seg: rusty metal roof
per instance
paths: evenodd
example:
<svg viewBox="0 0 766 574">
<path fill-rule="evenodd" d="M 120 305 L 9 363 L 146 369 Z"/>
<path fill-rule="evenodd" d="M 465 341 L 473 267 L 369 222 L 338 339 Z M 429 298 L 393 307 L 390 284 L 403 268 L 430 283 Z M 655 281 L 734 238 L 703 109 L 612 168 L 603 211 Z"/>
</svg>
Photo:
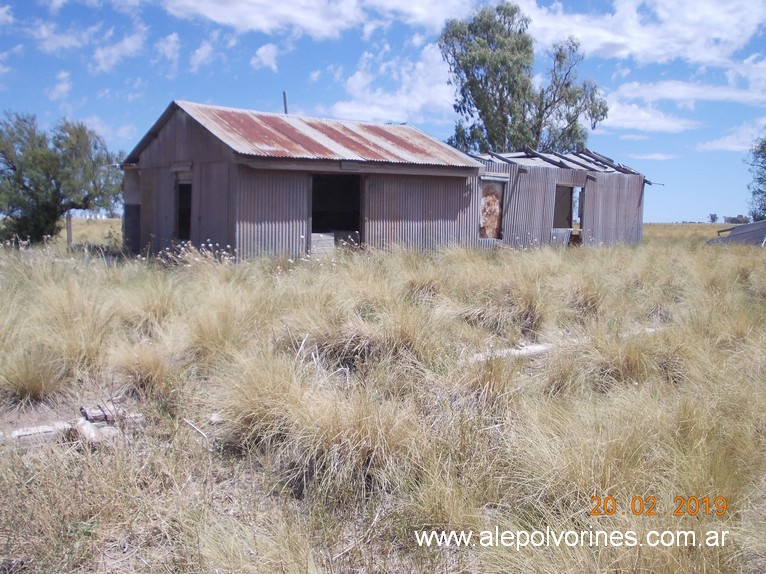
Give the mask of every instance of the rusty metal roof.
<svg viewBox="0 0 766 574">
<path fill-rule="evenodd" d="M 260 158 L 273 158 L 352 161 L 431 166 L 479 168 L 481 163 L 411 126 L 380 124 L 269 113 L 201 104 L 184 101 L 174 101 L 155 125 L 128 157 L 126 163 L 135 163 L 142 150 L 177 109 L 183 110 L 238 154 Z"/>
<path fill-rule="evenodd" d="M 522 151 L 507 153 L 492 153 L 476 156 L 484 160 L 499 163 L 511 163 L 526 166 L 531 166 L 568 169 L 610 173 L 623 173 L 633 175 L 643 175 L 638 172 L 603 155 L 587 149 L 576 153 L 548 153 L 538 152 L 528 148 Z M 649 185 L 653 184 L 649 180 L 645 180 Z"/>
</svg>

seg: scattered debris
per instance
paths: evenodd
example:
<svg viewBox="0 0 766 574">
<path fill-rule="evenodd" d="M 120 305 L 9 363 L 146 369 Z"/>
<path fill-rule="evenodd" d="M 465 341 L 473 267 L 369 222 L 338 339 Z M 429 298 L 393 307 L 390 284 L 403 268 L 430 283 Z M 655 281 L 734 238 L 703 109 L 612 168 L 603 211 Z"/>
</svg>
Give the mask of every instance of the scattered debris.
<svg viewBox="0 0 766 574">
<path fill-rule="evenodd" d="M 94 446 L 98 445 L 115 438 L 121 433 L 121 428 L 117 424 L 123 427 L 127 425 L 135 428 L 143 423 L 143 416 L 139 413 L 129 413 L 122 407 L 118 405 L 113 398 L 101 404 L 93 406 L 81 406 L 79 410 L 82 416 L 74 423 L 58 421 L 44 425 L 15 429 L 11 434 L 11 438 L 17 441 L 37 443 L 60 440 L 71 442 L 80 442 Z M 6 437 L 0 432 L 0 443 L 7 441 Z M 0 567 L 0 574 L 4 572 Z"/>
<path fill-rule="evenodd" d="M 517 347 L 494 350 L 494 349 L 481 353 L 477 353 L 468 358 L 468 362 L 476 362 L 485 361 L 493 357 L 532 357 L 544 354 L 550 352 L 558 346 L 562 346 L 563 343 L 556 344 L 554 343 L 532 343 L 528 344 L 523 344 Z M 622 334 L 620 338 L 626 338 L 644 334 L 652 334 L 664 330 L 664 327 L 648 327 Z M 568 339 L 567 344 L 582 345 L 590 341 L 587 337 L 583 339 Z"/>
<path fill-rule="evenodd" d="M 45 425 L 34 427 L 30 427 L 18 429 L 12 432 L 12 438 L 17 439 L 37 435 L 53 435 L 59 433 L 66 433 L 72 429 L 72 424 L 61 422 L 55 422 L 49 425 Z"/>
<path fill-rule="evenodd" d="M 210 415 L 208 422 L 211 426 L 216 426 L 221 424 L 225 422 L 223 417 L 219 414 L 218 413 L 214 413 Z"/>
</svg>

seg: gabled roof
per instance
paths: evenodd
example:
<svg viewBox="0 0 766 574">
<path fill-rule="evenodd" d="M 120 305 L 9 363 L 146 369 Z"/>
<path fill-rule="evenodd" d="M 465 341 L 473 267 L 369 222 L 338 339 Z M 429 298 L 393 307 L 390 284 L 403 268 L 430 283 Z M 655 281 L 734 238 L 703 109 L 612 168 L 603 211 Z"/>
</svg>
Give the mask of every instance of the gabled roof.
<svg viewBox="0 0 766 574">
<path fill-rule="evenodd" d="M 137 163 L 139 156 L 174 113 L 180 108 L 236 153 L 254 158 L 324 160 L 332 160 L 480 169 L 482 164 L 444 143 L 411 126 L 382 124 L 317 118 L 270 113 L 200 104 L 183 101 L 173 101 L 154 125 L 125 160 L 126 164 Z"/>
<path fill-rule="evenodd" d="M 492 153 L 475 156 L 495 163 L 511 163 L 524 166 L 531 166 L 580 170 L 609 173 L 623 173 L 633 175 L 643 175 L 638 172 L 603 155 L 587 149 L 576 153 L 548 153 L 538 152 L 528 148 L 522 151 L 507 153 Z M 645 180 L 649 185 L 653 184 L 649 180 Z"/>
</svg>

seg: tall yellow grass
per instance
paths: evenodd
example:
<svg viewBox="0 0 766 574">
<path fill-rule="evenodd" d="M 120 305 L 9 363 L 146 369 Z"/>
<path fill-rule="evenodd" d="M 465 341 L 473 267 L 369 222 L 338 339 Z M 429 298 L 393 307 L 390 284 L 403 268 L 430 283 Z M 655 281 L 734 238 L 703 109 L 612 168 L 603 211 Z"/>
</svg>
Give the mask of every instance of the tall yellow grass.
<svg viewBox="0 0 766 574">
<path fill-rule="evenodd" d="M 10 440 L 0 447 L 0 559 L 24 560 L 36 572 L 162 572 L 759 572 L 766 568 L 766 282 L 761 249 L 734 246 L 708 247 L 704 229 L 647 227 L 645 245 L 630 247 L 478 251 L 454 247 L 433 253 L 363 252 L 296 262 L 268 259 L 236 264 L 196 251 L 180 254 L 172 265 L 136 260 L 116 264 L 52 249 L 0 253 L 0 391 L 7 417 L 70 409 L 95 396 L 122 391 L 133 397 L 150 422 L 141 434 L 126 433 L 109 446 L 94 450 L 58 443 L 28 451 Z M 584 546 L 423 548 L 416 543 L 416 530 L 495 530 L 647 532 L 660 531 L 729 532 L 725 545 L 716 547 Z M 727 511 L 674 515 L 676 497 L 726 497 Z M 617 513 L 592 516 L 595 498 L 615 500 Z M 656 500 L 657 515 L 633 514 L 631 503 Z M 544 353 L 518 356 L 507 350 L 527 344 L 539 344 Z"/>
</svg>

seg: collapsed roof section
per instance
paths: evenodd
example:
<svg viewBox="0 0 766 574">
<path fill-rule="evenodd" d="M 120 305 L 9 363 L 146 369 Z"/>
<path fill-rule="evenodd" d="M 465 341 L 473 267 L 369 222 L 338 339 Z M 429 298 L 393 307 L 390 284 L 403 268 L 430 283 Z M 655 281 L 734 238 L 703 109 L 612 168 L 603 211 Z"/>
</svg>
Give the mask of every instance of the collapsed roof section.
<svg viewBox="0 0 766 574">
<path fill-rule="evenodd" d="M 710 244 L 716 244 L 735 243 L 753 245 L 762 247 L 766 246 L 766 220 L 762 220 L 753 223 L 737 225 L 733 227 L 724 229 L 718 231 L 719 236 L 707 242 Z M 721 233 L 728 233 L 728 235 L 721 236 Z"/>
<path fill-rule="evenodd" d="M 522 151 L 506 153 L 491 153 L 474 156 L 483 160 L 498 163 L 509 163 L 524 166 L 531 166 L 590 171 L 590 172 L 619 173 L 634 175 L 644 175 L 639 172 L 625 165 L 618 163 L 604 155 L 586 149 L 576 153 L 540 152 L 535 151 L 530 148 L 526 148 Z M 645 179 L 646 183 L 652 185 L 651 181 Z"/>
</svg>

